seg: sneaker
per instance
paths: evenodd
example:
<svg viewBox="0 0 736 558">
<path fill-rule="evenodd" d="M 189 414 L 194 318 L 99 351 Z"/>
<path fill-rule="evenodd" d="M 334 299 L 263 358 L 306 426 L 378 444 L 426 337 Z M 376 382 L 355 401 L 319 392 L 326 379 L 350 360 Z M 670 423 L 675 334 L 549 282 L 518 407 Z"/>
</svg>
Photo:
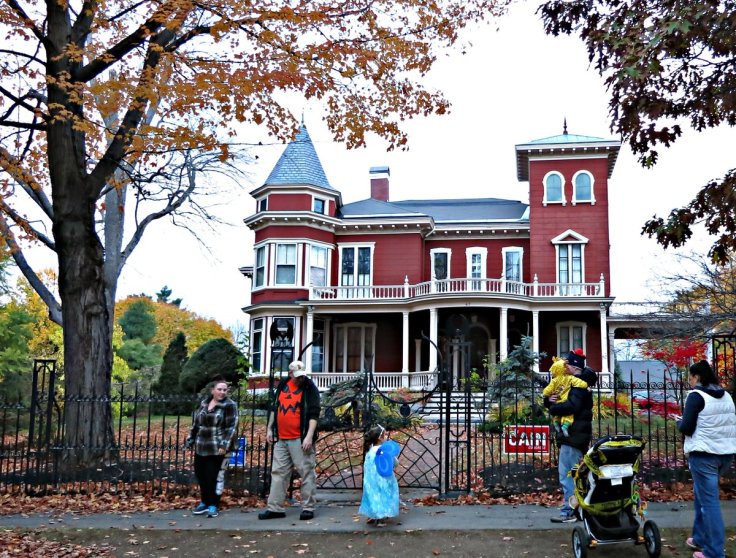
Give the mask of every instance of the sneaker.
<svg viewBox="0 0 736 558">
<path fill-rule="evenodd" d="M 303 510 L 300 515 L 300 520 L 310 520 L 314 518 L 314 512 L 310 510 Z"/>
<path fill-rule="evenodd" d="M 193 516 L 194 515 L 201 515 L 206 513 L 208 509 L 208 505 L 207 507 L 203 502 L 200 502 L 192 511 Z"/>
<path fill-rule="evenodd" d="M 213 518 L 218 516 L 219 514 L 216 506 L 209 506 L 207 512 L 207 517 Z"/>
<path fill-rule="evenodd" d="M 574 514 L 570 514 L 572 515 L 562 515 L 549 519 L 554 523 L 568 523 L 577 522 L 578 520 L 577 516 Z"/>
<path fill-rule="evenodd" d="M 701 547 L 695 544 L 693 538 L 691 537 L 686 539 L 685 544 L 690 548 L 694 550 L 700 551 Z"/>
<path fill-rule="evenodd" d="M 706 558 L 706 557 L 701 551 L 697 551 L 693 553 L 692 558 Z"/>
<path fill-rule="evenodd" d="M 283 512 L 275 512 L 270 510 L 266 510 L 258 514 L 259 520 L 266 520 L 280 518 L 285 518 L 287 513 Z"/>
</svg>

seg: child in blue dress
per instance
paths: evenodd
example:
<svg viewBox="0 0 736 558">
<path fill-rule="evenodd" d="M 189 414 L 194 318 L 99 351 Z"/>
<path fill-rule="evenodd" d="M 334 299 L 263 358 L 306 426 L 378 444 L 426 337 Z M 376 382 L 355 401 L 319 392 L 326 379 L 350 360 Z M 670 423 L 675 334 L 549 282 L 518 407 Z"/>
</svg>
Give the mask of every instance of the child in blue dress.
<svg viewBox="0 0 736 558">
<path fill-rule="evenodd" d="M 363 492 L 358 514 L 368 517 L 368 524 L 384 527 L 386 518 L 398 516 L 400 502 L 398 484 L 392 466 L 388 472 L 385 467 L 380 467 L 376 462 L 376 456 L 381 460 L 387 457 L 381 456 L 381 452 L 386 452 L 393 466 L 395 452 L 387 447 L 380 448 L 385 439 L 385 429 L 378 424 L 364 434 L 366 452 L 363 470 Z M 388 443 L 398 447 L 394 442 L 389 441 Z"/>
</svg>

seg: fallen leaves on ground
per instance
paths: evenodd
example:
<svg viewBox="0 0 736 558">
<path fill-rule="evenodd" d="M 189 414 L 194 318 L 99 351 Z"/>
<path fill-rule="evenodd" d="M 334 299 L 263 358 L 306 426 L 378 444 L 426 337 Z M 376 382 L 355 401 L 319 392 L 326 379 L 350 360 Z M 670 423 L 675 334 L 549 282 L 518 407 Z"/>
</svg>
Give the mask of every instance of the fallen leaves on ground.
<svg viewBox="0 0 736 558">
<path fill-rule="evenodd" d="M 82 558 L 86 557 L 95 558 L 113 558 L 115 549 L 107 544 L 84 546 L 64 541 L 55 541 L 37 536 L 31 532 L 22 532 L 2 530 L 0 536 L 0 558 L 20 557 L 37 558 L 46 558 L 52 556 L 56 558 Z"/>
<path fill-rule="evenodd" d="M 125 514 L 139 512 L 152 512 L 194 508 L 200 500 L 194 496 L 168 493 L 131 495 L 120 493 L 114 494 L 108 493 L 104 494 L 62 493 L 39 496 L 16 493 L 0 494 L 0 515 L 7 515 L 45 513 L 57 514 L 68 513 L 83 515 L 98 513 L 114 513 Z M 264 506 L 263 500 L 255 496 L 230 496 L 222 499 L 221 509 L 237 507 L 255 508 Z"/>
</svg>

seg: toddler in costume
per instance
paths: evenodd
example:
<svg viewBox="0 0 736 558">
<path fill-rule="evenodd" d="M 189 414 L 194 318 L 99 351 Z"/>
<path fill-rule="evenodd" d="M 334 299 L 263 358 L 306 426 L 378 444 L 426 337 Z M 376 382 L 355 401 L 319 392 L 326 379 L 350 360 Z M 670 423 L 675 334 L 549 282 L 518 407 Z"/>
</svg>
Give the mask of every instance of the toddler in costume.
<svg viewBox="0 0 736 558">
<path fill-rule="evenodd" d="M 576 387 L 587 389 L 588 385 L 586 382 L 571 374 L 567 366 L 567 360 L 562 358 L 553 357 L 553 363 L 549 370 L 552 376 L 551 382 L 543 389 L 543 396 L 548 397 L 552 395 L 558 395 L 557 403 L 566 401 L 568 397 L 571 387 Z M 567 415 L 565 416 L 553 416 L 552 418 L 555 431 L 563 436 L 567 437 L 569 428 L 574 420 L 574 415 Z M 575 349 L 576 354 L 582 355 L 582 349 Z"/>
<path fill-rule="evenodd" d="M 358 514 L 368 517 L 368 524 L 384 527 L 386 518 L 398 516 L 399 512 L 399 494 L 398 483 L 393 470 L 394 459 L 398 452 L 398 444 L 390 440 L 385 442 L 385 430 L 381 425 L 376 425 L 366 432 L 364 436 L 366 451 L 363 469 L 363 492 Z"/>
</svg>

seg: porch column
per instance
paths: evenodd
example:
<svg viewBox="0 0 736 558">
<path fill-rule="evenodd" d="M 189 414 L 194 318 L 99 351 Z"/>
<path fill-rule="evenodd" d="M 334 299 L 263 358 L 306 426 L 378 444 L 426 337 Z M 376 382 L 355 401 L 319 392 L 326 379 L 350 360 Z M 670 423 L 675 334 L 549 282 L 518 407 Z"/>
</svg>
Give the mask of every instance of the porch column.
<svg viewBox="0 0 736 558">
<path fill-rule="evenodd" d="M 409 312 L 405 310 L 402 314 L 402 383 L 402 387 L 409 387 L 408 367 L 409 363 Z"/>
<path fill-rule="evenodd" d="M 500 320 L 499 341 L 500 345 L 499 350 L 499 360 L 501 361 L 505 360 L 508 356 L 508 335 L 507 331 L 508 307 L 500 307 Z"/>
<path fill-rule="evenodd" d="M 438 338 L 438 314 L 436 308 L 431 308 L 430 311 L 429 337 L 432 342 L 429 348 L 429 371 L 431 372 L 437 370 L 438 360 L 437 350 L 435 349 Z"/>
<path fill-rule="evenodd" d="M 609 370 L 611 373 L 611 379 L 613 379 L 615 372 L 615 328 L 611 328 L 608 332 L 609 363 Z M 613 385 L 609 386 L 613 388 Z"/>
<path fill-rule="evenodd" d="M 304 345 L 312 342 L 314 333 L 313 331 L 314 321 L 314 307 L 310 305 L 307 307 L 306 324 L 305 341 Z M 312 349 L 310 346 L 306 351 L 304 362 L 307 371 L 311 372 L 312 364 Z"/>
<path fill-rule="evenodd" d="M 607 312 L 607 304 L 600 304 L 600 331 L 601 353 L 601 373 L 608 375 L 609 371 L 609 365 L 608 361 L 609 355 L 608 341 Z"/>
<path fill-rule="evenodd" d="M 415 372 L 421 372 L 421 339 L 415 339 Z"/>
<path fill-rule="evenodd" d="M 535 309 L 532 313 L 532 349 L 534 353 L 539 353 L 539 311 Z M 533 365 L 533 370 L 535 373 L 539 373 L 539 362 L 540 361 L 536 360 Z"/>
</svg>

